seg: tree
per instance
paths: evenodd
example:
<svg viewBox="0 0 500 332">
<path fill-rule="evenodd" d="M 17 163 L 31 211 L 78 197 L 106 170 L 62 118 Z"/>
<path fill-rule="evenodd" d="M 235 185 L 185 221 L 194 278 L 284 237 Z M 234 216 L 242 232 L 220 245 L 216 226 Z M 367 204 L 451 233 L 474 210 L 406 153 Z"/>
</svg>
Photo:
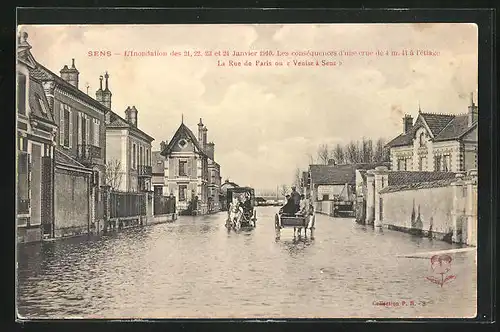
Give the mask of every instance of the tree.
<svg viewBox="0 0 500 332">
<path fill-rule="evenodd" d="M 307 153 L 308 161 L 310 166 L 311 165 L 315 163 L 315 162 L 314 158 L 311 153 Z"/>
<path fill-rule="evenodd" d="M 113 190 L 118 190 L 121 184 L 122 180 L 122 175 L 123 175 L 121 167 L 121 162 L 118 160 L 111 160 L 107 162 L 106 167 L 106 185 L 110 187 L 112 191 Z"/>
<path fill-rule="evenodd" d="M 374 155 L 374 161 L 379 162 L 385 162 L 390 161 L 390 152 L 389 148 L 385 146 L 385 140 L 381 138 L 377 140 Z"/>
<path fill-rule="evenodd" d="M 294 176 L 294 180 L 293 184 L 298 188 L 301 187 L 301 181 L 302 173 L 300 169 L 298 168 L 296 168 Z"/>
<path fill-rule="evenodd" d="M 371 139 L 366 139 L 368 138 L 363 137 L 361 145 L 362 146 L 361 157 L 363 163 L 369 163 L 373 162 L 373 143 Z"/>
<path fill-rule="evenodd" d="M 329 160 L 330 156 L 329 150 L 327 144 L 322 144 L 318 149 L 318 161 L 323 164 L 326 165 L 328 165 Z"/>
<path fill-rule="evenodd" d="M 288 194 L 289 194 L 289 189 L 287 185 L 284 184 L 279 187 L 279 194 L 284 197 L 285 196 Z"/>
<path fill-rule="evenodd" d="M 358 146 L 357 142 L 351 141 L 347 144 L 346 149 L 346 161 L 350 163 L 357 163 L 358 161 Z"/>
<path fill-rule="evenodd" d="M 336 164 L 343 164 L 345 163 L 345 159 L 344 148 L 339 144 L 337 144 L 334 149 L 332 153 L 333 159 L 334 159 Z"/>
</svg>

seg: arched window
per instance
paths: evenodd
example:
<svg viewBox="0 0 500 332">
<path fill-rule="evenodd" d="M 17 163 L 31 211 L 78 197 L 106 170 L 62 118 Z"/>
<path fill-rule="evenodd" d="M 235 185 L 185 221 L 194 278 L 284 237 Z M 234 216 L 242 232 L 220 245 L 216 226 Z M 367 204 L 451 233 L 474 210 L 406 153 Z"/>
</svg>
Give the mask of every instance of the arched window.
<svg viewBox="0 0 500 332">
<path fill-rule="evenodd" d="M 421 132 L 419 138 L 419 144 L 420 146 L 424 146 L 426 145 L 425 136 L 425 132 Z"/>
</svg>

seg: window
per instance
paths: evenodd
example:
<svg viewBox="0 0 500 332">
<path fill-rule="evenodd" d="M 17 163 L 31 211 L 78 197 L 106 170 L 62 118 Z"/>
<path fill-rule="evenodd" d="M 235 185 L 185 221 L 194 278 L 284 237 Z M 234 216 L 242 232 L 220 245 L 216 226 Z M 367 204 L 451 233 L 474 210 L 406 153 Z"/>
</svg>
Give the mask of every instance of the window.
<svg viewBox="0 0 500 332">
<path fill-rule="evenodd" d="M 436 155 L 438 156 L 435 156 L 435 171 L 441 171 L 442 167 L 441 169 L 441 164 L 442 160 L 440 155 Z"/>
<path fill-rule="evenodd" d="M 140 165 L 144 165 L 143 154 L 143 147 L 141 147 L 143 146 L 139 147 L 139 163 Z"/>
<path fill-rule="evenodd" d="M 149 150 L 150 149 L 146 149 L 146 165 L 149 166 L 150 166 Z"/>
<path fill-rule="evenodd" d="M 442 170 L 446 172 L 452 171 L 451 170 L 451 157 L 448 153 L 448 155 L 443 155 L 443 161 Z"/>
<path fill-rule="evenodd" d="M 29 214 L 30 200 L 29 196 L 30 188 L 29 174 L 30 172 L 30 164 L 29 155 L 25 151 L 21 150 L 18 155 L 17 188 L 18 206 L 18 210 L 17 208 L 19 214 Z"/>
<path fill-rule="evenodd" d="M 426 144 L 425 138 L 425 134 L 426 133 L 422 132 L 419 137 L 419 142 L 420 146 L 425 146 Z"/>
<path fill-rule="evenodd" d="M 136 167 L 136 146 L 137 145 L 133 144 L 132 153 L 132 168 L 135 169 Z"/>
<path fill-rule="evenodd" d="M 61 146 L 70 148 L 72 145 L 72 122 L 71 111 L 69 106 L 61 103 L 60 112 L 60 125 L 59 130 L 60 144 Z"/>
<path fill-rule="evenodd" d="M 419 160 L 419 170 L 421 171 L 425 171 L 427 167 L 427 157 L 420 157 Z"/>
<path fill-rule="evenodd" d="M 398 170 L 407 170 L 407 159 L 405 158 L 402 158 L 398 159 Z"/>
<path fill-rule="evenodd" d="M 327 194 L 323 194 L 322 196 L 322 200 L 325 201 L 329 200 L 329 195 Z"/>
<path fill-rule="evenodd" d="M 18 106 L 18 113 L 24 115 L 26 115 L 26 77 L 24 74 L 18 73 L 18 87 L 17 92 L 18 102 L 17 100 Z"/>
<path fill-rule="evenodd" d="M 179 188 L 179 201 L 184 201 L 186 200 L 186 196 L 187 186 L 183 185 L 180 185 Z"/>
<path fill-rule="evenodd" d="M 93 140 L 94 146 L 99 147 L 100 145 L 100 120 L 98 119 L 94 119 L 94 135 Z"/>
<path fill-rule="evenodd" d="M 186 169 L 187 161 L 183 160 L 179 160 L 179 176 L 187 176 Z"/>
</svg>

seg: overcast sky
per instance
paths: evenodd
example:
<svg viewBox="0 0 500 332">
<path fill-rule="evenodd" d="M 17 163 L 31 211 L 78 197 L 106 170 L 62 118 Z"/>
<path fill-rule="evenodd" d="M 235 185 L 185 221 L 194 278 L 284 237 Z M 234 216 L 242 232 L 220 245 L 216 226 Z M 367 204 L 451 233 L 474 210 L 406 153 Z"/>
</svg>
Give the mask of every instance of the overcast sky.
<svg viewBox="0 0 500 332">
<path fill-rule="evenodd" d="M 196 133 L 200 116 L 207 127 L 209 140 L 215 143 L 215 159 L 220 163 L 222 176 L 240 184 L 261 188 L 274 188 L 278 184 L 291 184 L 296 167 L 306 168 L 309 160 L 308 153 L 316 156 L 318 145 L 325 143 L 330 146 L 366 137 L 390 139 L 402 132 L 402 118 L 405 112 L 417 116 L 419 102 L 423 112 L 466 113 L 471 91 L 477 97 L 477 27 L 472 24 L 411 24 L 337 25 L 266 25 L 58 26 L 24 26 L 35 59 L 56 73 L 73 58 L 80 73 L 80 89 L 86 92 L 86 84 L 90 85 L 89 94 L 94 96 L 99 83 L 99 76 L 109 71 L 113 110 L 123 116 L 126 108 L 133 105 L 138 109 L 138 123 L 140 128 L 155 138 L 152 149 L 157 150 L 161 141 L 170 139 L 180 124 L 182 113 L 185 123 Z M 231 50 L 329 51 L 348 50 L 363 51 L 417 49 L 438 51 L 440 56 L 412 57 L 306 57 L 298 60 L 341 60 L 343 65 L 334 67 L 217 67 L 217 57 L 123 57 L 123 51 L 182 51 Z M 109 57 L 89 57 L 88 51 L 105 50 L 122 54 Z M 258 57 L 242 58 L 236 60 L 248 59 L 254 62 Z M 290 62 L 297 56 L 283 59 Z"/>
</svg>

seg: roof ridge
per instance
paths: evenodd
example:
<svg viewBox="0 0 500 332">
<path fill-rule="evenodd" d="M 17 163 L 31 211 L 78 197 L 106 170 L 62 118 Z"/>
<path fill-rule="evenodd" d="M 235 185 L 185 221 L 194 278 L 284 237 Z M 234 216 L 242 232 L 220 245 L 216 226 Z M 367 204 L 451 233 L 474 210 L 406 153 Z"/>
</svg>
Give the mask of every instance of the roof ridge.
<svg viewBox="0 0 500 332">
<path fill-rule="evenodd" d="M 444 116 L 448 116 L 455 117 L 456 115 L 449 113 L 444 113 L 428 112 L 421 112 L 421 114 L 435 115 Z"/>
</svg>

